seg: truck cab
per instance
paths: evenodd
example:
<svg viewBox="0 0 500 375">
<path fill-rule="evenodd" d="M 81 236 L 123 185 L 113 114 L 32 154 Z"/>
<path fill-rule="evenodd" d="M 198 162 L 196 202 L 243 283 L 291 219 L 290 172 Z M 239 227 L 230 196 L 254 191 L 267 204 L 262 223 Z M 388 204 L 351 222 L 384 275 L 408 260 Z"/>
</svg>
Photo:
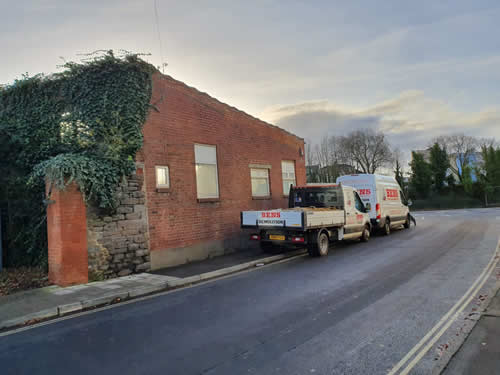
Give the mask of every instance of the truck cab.
<svg viewBox="0 0 500 375">
<path fill-rule="evenodd" d="M 329 209 L 344 210 L 345 214 L 344 237 L 353 234 L 361 235 L 365 222 L 365 217 L 369 210 L 362 201 L 358 193 L 355 188 L 348 186 L 325 184 L 323 185 L 307 185 L 303 187 L 296 187 L 291 189 L 289 196 L 289 207 L 304 207 L 313 208 L 317 211 L 325 208 Z"/>
</svg>

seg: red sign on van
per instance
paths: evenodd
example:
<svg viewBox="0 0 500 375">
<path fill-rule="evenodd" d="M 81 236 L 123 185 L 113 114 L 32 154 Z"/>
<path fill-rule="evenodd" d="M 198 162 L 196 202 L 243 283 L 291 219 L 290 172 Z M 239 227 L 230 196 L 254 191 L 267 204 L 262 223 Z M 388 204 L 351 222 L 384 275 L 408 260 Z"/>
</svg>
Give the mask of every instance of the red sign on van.
<svg viewBox="0 0 500 375">
<path fill-rule="evenodd" d="M 386 189 L 386 199 L 389 200 L 397 200 L 399 199 L 398 190 L 396 189 Z"/>
<path fill-rule="evenodd" d="M 369 189 L 359 189 L 359 194 L 362 195 L 369 195 L 371 194 L 371 190 Z"/>
</svg>

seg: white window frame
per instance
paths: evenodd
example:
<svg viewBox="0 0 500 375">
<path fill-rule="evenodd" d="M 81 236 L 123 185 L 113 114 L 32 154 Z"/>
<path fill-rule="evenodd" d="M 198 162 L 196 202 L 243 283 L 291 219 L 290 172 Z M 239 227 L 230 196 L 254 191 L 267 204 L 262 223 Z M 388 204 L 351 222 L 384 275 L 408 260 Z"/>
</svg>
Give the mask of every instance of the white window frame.
<svg viewBox="0 0 500 375">
<path fill-rule="evenodd" d="M 289 196 L 289 189 L 285 192 L 284 184 L 286 181 L 291 182 L 293 186 L 296 186 L 296 178 L 295 165 L 295 161 L 293 160 L 283 160 L 281 161 L 282 181 L 283 195 L 285 196 Z M 289 164 L 293 165 L 293 179 L 288 176 L 285 176 L 285 173 L 289 174 L 285 170 L 284 165 Z"/>
<path fill-rule="evenodd" d="M 219 199 L 219 189 L 218 174 L 217 151 L 217 145 L 201 144 L 196 143 L 195 145 L 194 143 L 195 165 L 195 172 L 197 192 L 197 199 L 203 200 L 204 199 Z M 216 188 L 216 194 L 214 195 L 200 197 L 200 195 L 198 191 L 198 176 L 196 170 L 196 166 L 198 166 L 199 165 L 215 165 Z M 207 163 L 197 162 L 196 153 L 196 148 L 198 147 L 213 148 L 215 152 L 215 163 Z"/>
<path fill-rule="evenodd" d="M 259 198 L 269 197 L 271 195 L 270 186 L 270 181 L 269 168 L 256 166 L 254 167 L 250 167 L 251 188 L 252 190 L 252 197 Z M 267 194 L 260 195 L 255 193 L 253 190 L 253 180 L 256 179 L 261 180 L 265 179 L 267 183 Z M 266 177 L 253 177 L 251 172 L 255 170 L 256 171 L 265 171 L 266 173 Z"/>
<path fill-rule="evenodd" d="M 170 188 L 170 181 L 169 170 L 169 166 L 155 166 L 155 174 L 156 184 L 156 188 Z M 165 173 L 166 184 L 159 184 L 158 180 L 159 174 L 159 170 L 163 170 L 167 173 Z"/>
</svg>

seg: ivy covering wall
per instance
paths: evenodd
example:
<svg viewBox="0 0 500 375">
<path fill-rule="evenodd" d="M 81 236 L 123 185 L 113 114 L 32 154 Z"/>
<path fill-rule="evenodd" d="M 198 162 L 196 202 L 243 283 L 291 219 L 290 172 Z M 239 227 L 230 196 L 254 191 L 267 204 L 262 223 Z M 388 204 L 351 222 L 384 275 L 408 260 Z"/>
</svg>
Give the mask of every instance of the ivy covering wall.
<svg viewBox="0 0 500 375">
<path fill-rule="evenodd" d="M 122 178 L 133 172 L 135 155 L 142 146 L 142 128 L 148 112 L 152 88 L 152 75 L 156 68 L 141 59 L 139 55 L 129 53 L 117 56 L 111 51 L 91 56 L 80 62 L 64 63 L 62 72 L 50 75 L 24 76 L 10 85 L 0 87 L 0 207 L 4 221 L 4 245 L 7 251 L 7 266 L 43 264 L 47 256 L 45 178 L 54 186 L 61 188 L 73 181 L 78 184 L 88 204 L 112 211 L 117 204 L 116 189 Z"/>
</svg>

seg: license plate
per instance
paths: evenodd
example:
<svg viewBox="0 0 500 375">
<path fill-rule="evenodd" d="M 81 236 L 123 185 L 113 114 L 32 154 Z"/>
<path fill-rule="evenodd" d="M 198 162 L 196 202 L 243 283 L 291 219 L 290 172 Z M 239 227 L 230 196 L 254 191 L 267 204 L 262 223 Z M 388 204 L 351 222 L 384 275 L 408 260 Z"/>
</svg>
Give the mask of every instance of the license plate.
<svg viewBox="0 0 500 375">
<path fill-rule="evenodd" d="M 279 240 L 283 241 L 285 240 L 285 236 L 283 235 L 271 235 L 269 236 L 270 240 Z"/>
</svg>

